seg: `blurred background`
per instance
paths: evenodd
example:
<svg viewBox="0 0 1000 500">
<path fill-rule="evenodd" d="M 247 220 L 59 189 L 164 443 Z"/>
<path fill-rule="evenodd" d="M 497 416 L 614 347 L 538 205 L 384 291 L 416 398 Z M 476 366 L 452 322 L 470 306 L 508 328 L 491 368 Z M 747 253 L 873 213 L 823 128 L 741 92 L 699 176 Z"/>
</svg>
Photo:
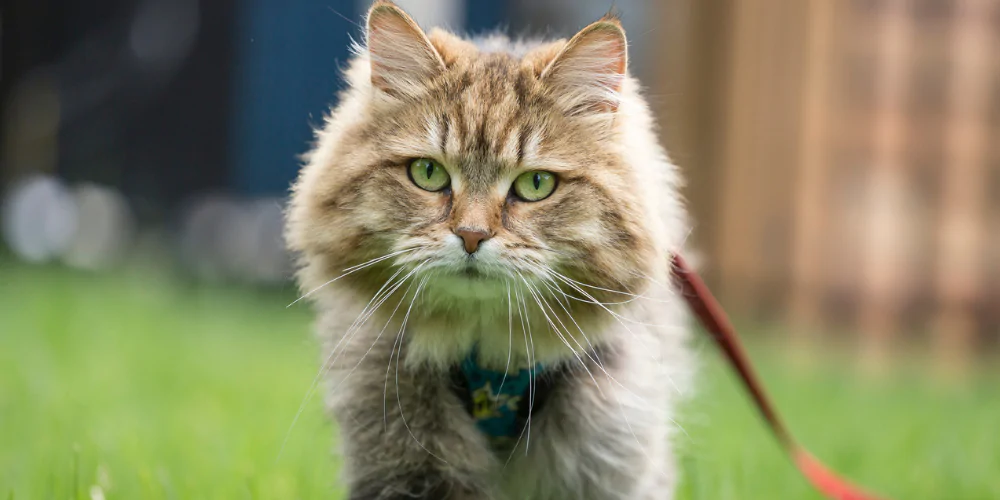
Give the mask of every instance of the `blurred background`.
<svg viewBox="0 0 1000 500">
<path fill-rule="evenodd" d="M 314 127 L 335 97 L 351 40 L 359 40 L 367 0 L 187 0 L 5 0 L 0 11 L 0 218 L 0 494 L 31 498 L 78 494 L 152 498 L 199 490 L 208 497 L 233 498 L 232 490 L 203 488 L 191 471 L 195 453 L 169 448 L 201 430 L 200 443 L 216 442 L 218 453 L 197 469 L 236 475 L 241 493 L 269 498 L 311 497 L 335 481 L 322 464 L 327 442 L 309 437 L 325 431 L 319 413 L 291 438 L 292 456 L 275 469 L 268 465 L 314 372 L 316 351 L 309 339 L 307 308 L 283 308 L 295 295 L 282 239 L 282 206 Z M 1000 437 L 984 423 L 998 415 L 995 359 L 1000 341 L 1000 8 L 997 0 L 616 0 L 630 39 L 630 68 L 644 83 L 670 153 L 689 181 L 685 193 L 697 224 L 688 242 L 713 289 L 742 324 L 788 412 L 823 434 L 829 419 L 870 436 L 863 402 L 886 406 L 884 415 L 929 415 L 892 438 L 881 428 L 887 456 L 923 457 L 926 466 L 894 469 L 866 466 L 886 457 L 853 448 L 835 435 L 812 439 L 840 467 L 909 498 L 942 498 L 933 492 L 964 490 L 969 498 L 1000 498 L 1000 492 L 963 475 L 972 461 L 985 471 L 1000 468 Z M 477 34 L 500 26 L 513 35 L 569 36 L 610 9 L 611 0 L 398 0 L 421 24 Z M 777 486 L 746 471 L 749 445 L 731 428 L 723 441 L 704 431 L 685 462 L 687 498 L 773 498 L 774 491 L 805 499 L 808 490 L 796 481 Z M 872 376 L 896 365 L 945 368 L 917 386 L 873 388 Z M 945 430 L 964 423 L 928 408 L 964 408 L 967 448 L 945 445 Z M 231 378 L 247 360 L 275 356 L 274 366 L 241 380 Z M 726 403 L 704 402 L 693 413 L 717 421 L 732 413 Z M 766 443 L 770 466 L 762 476 L 795 477 Z M 274 415 L 265 424 L 251 417 L 253 401 L 267 397 Z M 945 461 L 943 447 L 957 458 L 946 481 L 925 474 Z M 143 421 L 159 410 L 162 427 L 176 430 L 154 439 Z M 925 394 L 926 389 L 957 373 L 959 384 Z M 148 404 L 143 397 L 166 386 L 178 391 Z M 761 434 L 746 408 L 738 408 L 746 423 L 747 434 Z M 841 355 L 831 370 L 808 368 L 830 360 L 833 345 Z M 728 465 L 737 471 L 720 482 L 712 474 Z M 135 439 L 130 453 L 121 454 L 122 433 Z"/>
</svg>

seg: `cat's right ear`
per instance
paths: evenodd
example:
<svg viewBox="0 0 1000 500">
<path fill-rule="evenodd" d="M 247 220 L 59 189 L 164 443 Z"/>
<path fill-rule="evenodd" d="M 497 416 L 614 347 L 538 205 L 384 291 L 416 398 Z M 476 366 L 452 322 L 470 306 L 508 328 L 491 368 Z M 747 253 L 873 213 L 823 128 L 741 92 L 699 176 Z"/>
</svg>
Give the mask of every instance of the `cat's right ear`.
<svg viewBox="0 0 1000 500">
<path fill-rule="evenodd" d="M 425 83 L 445 70 L 445 64 L 425 34 L 413 19 L 391 1 L 378 1 L 371 8 L 367 17 L 367 46 L 371 67 L 371 82 L 374 87 L 392 96 L 415 95 L 424 88 Z"/>
</svg>

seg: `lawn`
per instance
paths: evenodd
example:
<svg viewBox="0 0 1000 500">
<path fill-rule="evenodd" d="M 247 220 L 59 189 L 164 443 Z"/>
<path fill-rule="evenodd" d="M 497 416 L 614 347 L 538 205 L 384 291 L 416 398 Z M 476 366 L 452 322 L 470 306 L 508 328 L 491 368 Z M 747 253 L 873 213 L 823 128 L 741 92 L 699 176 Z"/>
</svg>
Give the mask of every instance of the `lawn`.
<svg viewBox="0 0 1000 500">
<path fill-rule="evenodd" d="M 308 307 L 286 307 L 293 291 L 252 291 L 232 287 L 193 285 L 151 270 L 97 275 L 46 267 L 30 267 L 0 262 L 0 498 L 27 499 L 249 499 L 340 498 L 342 490 L 336 483 L 337 462 L 330 452 L 334 431 L 323 417 L 318 396 L 311 399 L 290 435 L 287 431 L 318 367 L 318 352 L 310 336 Z M 894 499 L 1000 499 L 1000 373 L 983 369 L 958 386 L 933 384 L 922 370 L 899 370 L 874 379 L 864 378 L 834 358 L 806 365 L 788 362 L 785 352 L 757 343 L 751 349 L 773 394 L 797 436 L 831 466 Z M 713 351 L 706 346 L 699 351 L 706 361 L 698 395 L 685 407 L 679 439 L 683 477 L 680 499 L 818 499 L 784 458 Z"/>
</svg>

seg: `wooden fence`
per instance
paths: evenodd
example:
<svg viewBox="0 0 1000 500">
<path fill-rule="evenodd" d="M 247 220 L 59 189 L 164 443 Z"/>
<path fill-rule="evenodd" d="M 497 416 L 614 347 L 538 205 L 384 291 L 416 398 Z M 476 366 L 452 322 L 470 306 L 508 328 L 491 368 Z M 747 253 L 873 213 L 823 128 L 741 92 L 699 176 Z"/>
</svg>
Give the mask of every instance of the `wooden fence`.
<svg viewBox="0 0 1000 500">
<path fill-rule="evenodd" d="M 926 334 L 944 358 L 962 359 L 975 347 L 995 341 L 1000 331 L 1000 40 L 1000 0 L 671 0 L 661 3 L 662 31 L 659 42 L 669 49 L 658 67 L 651 93 L 664 126 L 666 143 L 689 179 L 688 197 L 697 222 L 693 244 L 705 254 L 705 272 L 733 310 L 762 319 L 789 321 L 796 332 L 856 331 L 876 356 L 901 340 Z"/>
</svg>

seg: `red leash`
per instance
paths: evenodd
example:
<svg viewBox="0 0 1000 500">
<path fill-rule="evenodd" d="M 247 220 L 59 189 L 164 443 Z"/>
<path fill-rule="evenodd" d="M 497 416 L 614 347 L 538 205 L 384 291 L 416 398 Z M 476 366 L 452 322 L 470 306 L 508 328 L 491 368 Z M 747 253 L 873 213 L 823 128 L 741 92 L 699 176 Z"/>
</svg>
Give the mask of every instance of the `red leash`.
<svg viewBox="0 0 1000 500">
<path fill-rule="evenodd" d="M 752 368 L 751 363 L 734 328 L 721 307 L 697 273 L 692 270 L 681 256 L 675 253 L 672 260 L 676 277 L 682 293 L 689 306 L 737 372 L 761 414 L 782 446 L 798 468 L 814 487 L 830 499 L 837 500 L 884 500 L 857 487 L 832 472 L 812 456 L 795 441 L 777 414 Z"/>
</svg>

